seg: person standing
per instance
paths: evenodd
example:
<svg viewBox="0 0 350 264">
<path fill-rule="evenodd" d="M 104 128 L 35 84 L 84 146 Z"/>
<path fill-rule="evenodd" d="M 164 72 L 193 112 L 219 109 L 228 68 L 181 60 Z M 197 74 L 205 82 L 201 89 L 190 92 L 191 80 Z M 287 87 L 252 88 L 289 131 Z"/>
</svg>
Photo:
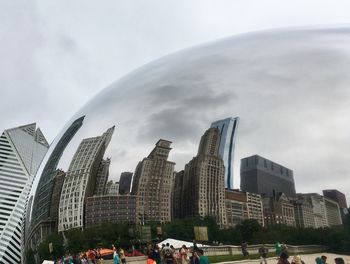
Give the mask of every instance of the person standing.
<svg viewBox="0 0 350 264">
<path fill-rule="evenodd" d="M 267 260 L 266 259 L 268 255 L 268 250 L 265 246 L 264 244 L 259 248 L 258 252 L 260 256 L 260 264 L 267 264 Z"/>
<path fill-rule="evenodd" d="M 241 245 L 241 250 L 244 257 L 248 257 L 249 255 L 249 253 L 247 249 L 248 245 L 246 242 L 243 242 Z"/>
<path fill-rule="evenodd" d="M 288 260 L 289 257 L 287 253 L 283 252 L 282 252 L 277 263 L 278 264 L 290 264 L 290 262 Z"/>
<path fill-rule="evenodd" d="M 121 261 L 122 264 L 126 264 L 126 259 L 124 251 L 121 247 L 119 250 L 119 257 Z"/>
<path fill-rule="evenodd" d="M 201 249 L 198 250 L 199 258 L 199 264 L 210 264 L 209 260 L 207 256 L 204 256 L 204 251 Z"/>
<path fill-rule="evenodd" d="M 188 256 L 187 257 L 188 251 L 188 250 L 186 246 L 187 245 L 183 245 L 180 250 L 181 260 L 181 264 L 185 264 L 189 263 L 187 262 Z"/>
<path fill-rule="evenodd" d="M 120 262 L 119 256 L 118 255 L 117 250 L 115 247 L 113 254 L 113 260 L 114 264 L 119 264 Z"/>
<path fill-rule="evenodd" d="M 281 255 L 282 246 L 278 241 L 275 243 L 275 247 L 276 255 L 279 259 L 280 253 Z"/>
</svg>

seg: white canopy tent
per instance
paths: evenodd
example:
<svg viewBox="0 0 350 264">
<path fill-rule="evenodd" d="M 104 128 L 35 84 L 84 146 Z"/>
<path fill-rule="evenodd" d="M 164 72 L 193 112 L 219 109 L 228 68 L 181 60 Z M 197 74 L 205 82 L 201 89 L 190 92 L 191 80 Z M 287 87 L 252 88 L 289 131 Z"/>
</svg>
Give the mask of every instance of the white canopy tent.
<svg viewBox="0 0 350 264">
<path fill-rule="evenodd" d="M 189 242 L 175 239 L 169 238 L 162 241 L 157 244 L 161 249 L 162 245 L 163 244 L 167 244 L 168 242 L 171 247 L 171 245 L 175 248 L 180 248 L 184 245 L 189 248 L 193 246 L 193 242 Z M 197 242 L 197 246 L 200 247 L 204 247 L 207 245 L 199 244 Z"/>
</svg>

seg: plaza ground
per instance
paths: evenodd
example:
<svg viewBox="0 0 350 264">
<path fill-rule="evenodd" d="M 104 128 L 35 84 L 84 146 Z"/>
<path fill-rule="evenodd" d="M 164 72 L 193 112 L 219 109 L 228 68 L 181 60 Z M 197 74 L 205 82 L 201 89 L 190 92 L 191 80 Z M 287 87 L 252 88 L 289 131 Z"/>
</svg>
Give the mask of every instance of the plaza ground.
<svg viewBox="0 0 350 264">
<path fill-rule="evenodd" d="M 320 256 L 323 255 L 327 256 L 327 264 L 331 264 L 335 263 L 333 258 L 340 257 L 344 258 L 345 264 L 350 264 L 350 255 L 343 255 L 331 253 L 317 253 L 315 254 L 302 254 L 300 255 L 302 260 L 307 264 L 315 264 L 315 258 Z M 228 264 L 232 263 L 239 264 L 239 263 L 246 264 L 255 264 L 260 263 L 260 259 L 255 259 L 251 260 L 247 259 L 247 260 L 230 261 L 224 262 L 219 262 L 222 264 Z M 277 264 L 278 261 L 276 257 L 272 257 L 267 259 L 268 264 Z M 290 263 L 293 259 L 293 255 L 291 255 L 288 260 Z"/>
</svg>

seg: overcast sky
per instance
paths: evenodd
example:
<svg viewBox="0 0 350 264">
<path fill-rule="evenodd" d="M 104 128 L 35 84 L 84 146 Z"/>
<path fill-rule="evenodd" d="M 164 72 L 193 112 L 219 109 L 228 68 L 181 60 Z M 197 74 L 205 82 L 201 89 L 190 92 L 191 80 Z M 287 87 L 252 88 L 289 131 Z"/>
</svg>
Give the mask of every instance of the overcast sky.
<svg viewBox="0 0 350 264">
<path fill-rule="evenodd" d="M 144 64 L 167 54 L 198 44 L 246 32 L 285 27 L 331 26 L 350 25 L 350 1 L 260 1 L 239 0 L 217 1 L 115 1 L 12 1 L 0 1 L 0 37 L 1 41 L 0 58 L 0 108 L 2 115 L 0 123 L 0 130 L 32 122 L 38 123 L 50 143 L 62 127 L 78 109 L 105 87 L 120 77 Z"/>
</svg>

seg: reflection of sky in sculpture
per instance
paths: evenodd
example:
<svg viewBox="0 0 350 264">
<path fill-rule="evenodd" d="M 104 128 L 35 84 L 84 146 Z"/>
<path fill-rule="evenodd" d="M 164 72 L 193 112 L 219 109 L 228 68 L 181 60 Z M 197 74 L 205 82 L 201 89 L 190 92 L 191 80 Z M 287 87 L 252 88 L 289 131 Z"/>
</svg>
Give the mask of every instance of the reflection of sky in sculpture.
<svg viewBox="0 0 350 264">
<path fill-rule="evenodd" d="M 278 31 L 244 35 L 227 39 L 193 48 L 167 56 L 142 67 L 114 83 L 95 97 L 73 117 L 72 121 L 81 116 L 86 115 L 83 126 L 77 133 L 66 150 L 58 167 L 67 170 L 71 158 L 83 138 L 100 135 L 108 128 L 116 124 L 116 129 L 106 153 L 111 158 L 110 177 L 118 179 L 122 171 L 134 171 L 138 161 L 149 153 L 158 139 L 162 138 L 173 141 L 170 160 L 176 162 L 176 170 L 180 170 L 196 153 L 200 137 L 213 121 L 232 116 L 240 116 L 235 154 L 235 187 L 239 188 L 239 159 L 250 155 L 258 154 L 294 170 L 297 192 L 318 192 L 323 188 L 337 188 L 349 195 L 350 180 L 346 176 L 350 174 L 348 150 L 350 146 L 350 127 L 347 122 L 350 105 L 350 47 L 350 29 L 317 29 L 319 30 Z"/>
</svg>

